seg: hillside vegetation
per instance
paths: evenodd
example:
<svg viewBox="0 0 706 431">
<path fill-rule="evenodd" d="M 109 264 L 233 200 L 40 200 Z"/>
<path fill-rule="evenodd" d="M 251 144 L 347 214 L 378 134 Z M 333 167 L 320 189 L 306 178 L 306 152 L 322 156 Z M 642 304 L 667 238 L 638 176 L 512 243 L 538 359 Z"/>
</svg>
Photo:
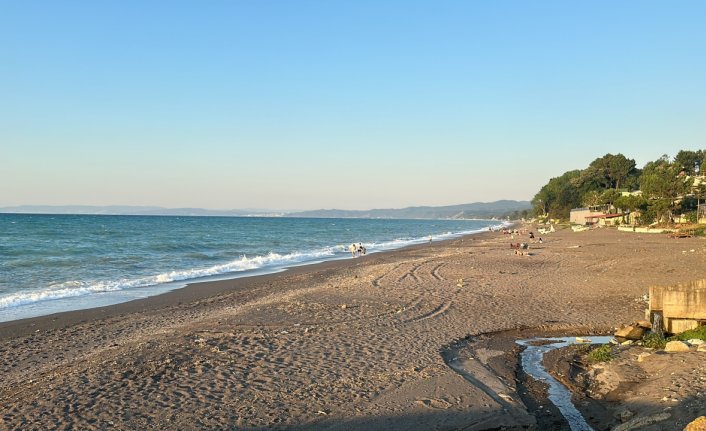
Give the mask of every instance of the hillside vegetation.
<svg viewBox="0 0 706 431">
<path fill-rule="evenodd" d="M 532 199 L 534 214 L 538 216 L 546 216 L 556 219 L 568 219 L 571 208 L 607 205 L 626 211 L 640 211 L 640 224 L 659 222 L 667 223 L 673 221 L 675 216 L 682 215 L 695 223 L 697 216 L 696 212 L 698 205 L 706 196 L 706 184 L 702 180 L 702 172 L 701 168 L 706 160 L 706 150 L 690 151 L 682 150 L 672 159 L 667 154 L 654 161 L 649 162 L 641 169 L 637 168 L 635 161 L 621 154 L 608 154 L 594 160 L 585 169 L 569 171 L 558 177 L 550 179 Z"/>
</svg>

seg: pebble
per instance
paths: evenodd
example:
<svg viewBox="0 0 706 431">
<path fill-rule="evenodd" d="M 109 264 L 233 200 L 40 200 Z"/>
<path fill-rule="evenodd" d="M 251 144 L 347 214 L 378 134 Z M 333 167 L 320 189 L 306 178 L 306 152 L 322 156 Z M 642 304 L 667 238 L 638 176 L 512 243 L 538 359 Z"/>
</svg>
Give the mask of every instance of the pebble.
<svg viewBox="0 0 706 431">
<path fill-rule="evenodd" d="M 680 341 L 669 341 L 668 343 L 667 341 L 665 348 L 665 352 L 685 352 L 689 351 L 689 345 L 684 342 Z"/>
<path fill-rule="evenodd" d="M 646 357 L 651 356 L 651 353 L 645 352 L 644 353 L 640 353 L 637 357 L 637 361 L 639 362 L 643 362 Z"/>
</svg>

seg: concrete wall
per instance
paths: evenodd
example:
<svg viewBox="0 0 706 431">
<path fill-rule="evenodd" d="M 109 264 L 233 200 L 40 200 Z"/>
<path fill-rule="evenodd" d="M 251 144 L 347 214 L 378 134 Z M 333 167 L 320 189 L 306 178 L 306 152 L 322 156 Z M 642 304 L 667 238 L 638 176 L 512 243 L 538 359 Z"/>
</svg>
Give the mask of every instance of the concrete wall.
<svg viewBox="0 0 706 431">
<path fill-rule="evenodd" d="M 694 328 L 706 322 L 706 280 L 698 280 L 692 282 L 679 284 L 671 286 L 652 286 L 649 290 L 649 314 L 653 317 L 655 312 L 663 315 L 663 326 L 666 331 L 672 333 L 677 333 Z"/>
<path fill-rule="evenodd" d="M 673 229 L 666 229 L 658 228 L 658 229 L 647 227 L 635 227 L 633 230 L 633 226 L 619 226 L 617 230 L 626 232 L 647 233 L 664 233 L 674 231 Z"/>
</svg>

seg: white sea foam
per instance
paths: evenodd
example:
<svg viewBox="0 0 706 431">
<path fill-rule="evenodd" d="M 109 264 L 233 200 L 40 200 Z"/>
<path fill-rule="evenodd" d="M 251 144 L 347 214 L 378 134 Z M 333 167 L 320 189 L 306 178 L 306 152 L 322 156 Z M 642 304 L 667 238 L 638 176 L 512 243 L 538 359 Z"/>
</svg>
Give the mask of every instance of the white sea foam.
<svg viewBox="0 0 706 431">
<path fill-rule="evenodd" d="M 275 269 L 299 263 L 329 258 L 334 256 L 337 250 L 333 246 L 322 249 L 308 252 L 295 252 L 287 254 L 270 253 L 264 256 L 247 257 L 243 256 L 239 259 L 226 263 L 204 268 L 172 271 L 151 276 L 132 279 L 126 279 L 102 281 L 82 281 L 74 280 L 56 284 L 41 289 L 17 292 L 0 297 L 0 310 L 40 302 L 63 299 L 151 286 L 179 281 L 192 280 L 205 277 L 209 277 L 265 268 Z"/>
<path fill-rule="evenodd" d="M 56 300 L 69 300 L 73 298 L 116 292 L 208 277 L 221 276 L 262 269 L 275 271 L 290 266 L 330 259 L 347 254 L 347 246 L 339 245 L 310 251 L 293 252 L 288 254 L 280 254 L 272 252 L 266 255 L 250 257 L 244 256 L 233 261 L 204 268 L 177 270 L 140 278 L 97 281 L 85 281 L 75 280 L 54 284 L 43 288 L 16 292 L 0 297 L 0 310 L 4 310 Z M 423 243 L 429 240 L 429 236 L 418 238 L 404 238 L 388 241 L 363 243 L 370 252 L 382 251 L 396 249 L 411 245 Z M 460 232 L 448 232 L 432 235 L 432 240 L 441 240 L 484 231 L 486 229 Z M 498 223 L 497 228 L 505 224 Z"/>
</svg>

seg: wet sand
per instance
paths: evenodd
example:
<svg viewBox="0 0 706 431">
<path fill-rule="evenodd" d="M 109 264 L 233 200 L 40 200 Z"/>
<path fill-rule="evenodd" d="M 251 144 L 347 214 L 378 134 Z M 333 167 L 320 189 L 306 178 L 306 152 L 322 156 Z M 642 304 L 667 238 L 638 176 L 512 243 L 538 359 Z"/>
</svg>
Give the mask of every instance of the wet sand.
<svg viewBox="0 0 706 431">
<path fill-rule="evenodd" d="M 652 284 L 672 284 L 706 277 L 703 239 L 672 239 L 664 235 L 622 233 L 608 229 L 577 233 L 565 230 L 547 235 L 544 244 L 532 244 L 529 256 L 515 256 L 509 242 L 528 241 L 494 232 L 346 260 L 295 268 L 280 274 L 198 284 L 156 297 L 119 305 L 0 324 L 0 407 L 0 429 L 318 429 L 325 430 L 374 429 L 487 429 L 562 428 L 561 421 L 535 403 L 516 367 L 518 349 L 511 340 L 550 333 L 603 333 L 642 316 L 645 305 L 641 298 Z"/>
</svg>

